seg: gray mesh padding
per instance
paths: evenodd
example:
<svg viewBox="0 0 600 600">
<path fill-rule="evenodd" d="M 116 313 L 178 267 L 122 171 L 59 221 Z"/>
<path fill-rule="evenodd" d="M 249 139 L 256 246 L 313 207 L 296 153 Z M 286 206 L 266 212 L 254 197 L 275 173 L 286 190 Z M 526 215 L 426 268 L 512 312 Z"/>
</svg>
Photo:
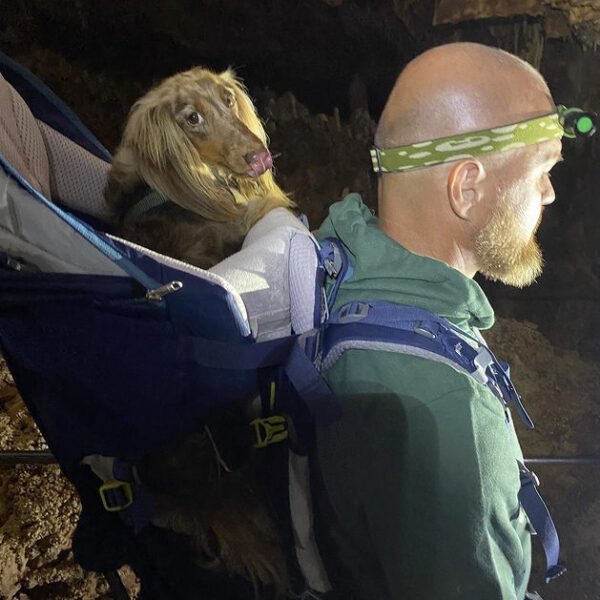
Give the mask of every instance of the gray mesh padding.
<svg viewBox="0 0 600 600">
<path fill-rule="evenodd" d="M 460 372 L 470 374 L 469 372 L 454 361 L 450 359 L 418 347 L 398 343 L 353 339 L 343 341 L 335 345 L 323 360 L 320 366 L 320 370 L 322 373 L 332 368 L 344 353 L 349 350 L 375 350 L 387 352 L 411 355 L 438 362 L 443 363 Z"/>
<path fill-rule="evenodd" d="M 330 591 L 332 587 L 326 572 L 318 547 L 314 529 L 314 513 L 310 480 L 310 466 L 308 456 L 302 456 L 290 450 L 288 454 L 289 496 L 291 519 L 294 536 L 294 544 L 296 556 L 305 581 L 312 590 L 322 593 Z"/>
<path fill-rule="evenodd" d="M 290 335 L 292 326 L 290 301 L 290 250 L 291 240 L 303 236 L 308 238 L 311 245 L 310 233 L 296 216 L 282 208 L 271 211 L 257 223 L 253 227 L 247 235 L 241 250 L 210 269 L 230 283 L 240 294 L 246 307 L 254 336 L 259 341 Z M 303 274 L 308 286 L 316 278 L 314 272 Z M 309 300 L 308 312 L 314 311 L 314 286 L 313 298 Z"/>
<path fill-rule="evenodd" d="M 301 334 L 314 328 L 319 323 L 315 323 L 315 302 L 321 300 L 316 298 L 316 272 L 318 263 L 315 243 L 309 235 L 301 234 L 292 236 L 290 245 L 289 274 L 291 323 L 294 332 Z"/>
<path fill-rule="evenodd" d="M 50 209 L 8 176 L 4 169 L 0 168 L 0 249 L 15 258 L 20 259 L 44 272 L 53 272 L 126 276 L 121 269 Z"/>
<path fill-rule="evenodd" d="M 70 208 L 103 220 L 108 219 L 108 213 L 103 195 L 109 164 L 93 155 L 41 121 L 37 121 L 45 143 L 51 168 L 50 173 L 50 179 L 52 198 Z"/>
<path fill-rule="evenodd" d="M 50 198 L 50 186 L 49 163 L 43 140 L 38 129 L 36 121 L 28 107 L 21 97 L 0 74 L 0 152 L 17 171 L 35 188 L 46 196 Z"/>
</svg>

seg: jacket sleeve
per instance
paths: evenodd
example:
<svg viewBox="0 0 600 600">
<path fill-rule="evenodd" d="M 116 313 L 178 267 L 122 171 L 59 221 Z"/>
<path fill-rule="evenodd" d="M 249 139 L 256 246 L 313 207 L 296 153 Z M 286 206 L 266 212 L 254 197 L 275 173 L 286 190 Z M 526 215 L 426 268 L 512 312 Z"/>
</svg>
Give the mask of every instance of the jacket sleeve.
<svg viewBox="0 0 600 600">
<path fill-rule="evenodd" d="M 381 410 L 381 421 L 372 431 L 379 431 L 368 445 L 372 453 L 369 470 L 362 474 L 365 480 L 362 502 L 369 532 L 391 599 L 424 598 L 431 600 L 477 599 L 496 600 L 523 600 L 529 574 L 530 535 L 518 501 L 519 479 L 517 460 L 520 453 L 512 425 L 507 426 L 503 405 L 485 388 L 463 378 L 462 386 L 423 403 L 413 398 L 396 398 L 408 411 Z"/>
</svg>

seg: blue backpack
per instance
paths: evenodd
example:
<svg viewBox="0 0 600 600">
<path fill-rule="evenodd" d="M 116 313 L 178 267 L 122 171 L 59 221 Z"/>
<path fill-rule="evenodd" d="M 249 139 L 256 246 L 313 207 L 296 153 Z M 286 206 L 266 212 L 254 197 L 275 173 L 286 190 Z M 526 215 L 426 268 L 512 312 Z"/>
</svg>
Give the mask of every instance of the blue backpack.
<svg viewBox="0 0 600 600">
<path fill-rule="evenodd" d="M 289 440 L 288 424 L 294 425 L 294 444 L 288 444 L 290 470 L 284 502 L 296 543 L 295 554 L 308 597 L 328 593 L 330 586 L 313 533 L 308 455 L 314 426 L 338 418 L 342 410 L 320 373 L 330 367 L 347 349 L 366 348 L 413 354 L 447 363 L 489 387 L 505 406 L 514 406 L 528 426 L 533 426 L 511 382 L 507 367 L 499 362 L 481 339 L 472 339 L 445 320 L 419 309 L 382 302 L 353 302 L 330 314 L 338 288 L 353 269 L 339 240 L 318 242 L 295 216 L 281 208 L 271 212 L 251 230 L 241 250 L 207 272 L 104 233 L 103 189 L 111 156 L 77 118 L 49 89 L 22 67 L 0 54 L 0 99 L 4 90 L 19 104 L 18 134 L 29 143 L 0 149 L 0 346 L 25 402 L 66 476 L 74 483 L 82 499 L 83 513 L 77 535 L 95 546 L 112 546 L 111 538 L 99 539 L 101 529 L 110 537 L 109 527 L 88 525 L 101 514 L 118 515 L 129 536 L 142 531 L 153 517 L 144 484 L 135 475 L 135 464 L 154 447 L 192 432 L 210 413 L 245 399 L 262 397 L 263 413 L 252 420 L 258 448 Z M 539 495 L 533 474 L 522 464 L 521 501 L 545 548 L 548 580 L 562 574 L 556 530 Z M 76 556 L 84 566 L 107 572 L 121 565 L 116 559 L 99 568 L 86 550 Z M 38 164 L 47 165 L 47 178 L 34 169 Z M 22 161 L 22 152 L 35 152 L 34 158 Z"/>
</svg>

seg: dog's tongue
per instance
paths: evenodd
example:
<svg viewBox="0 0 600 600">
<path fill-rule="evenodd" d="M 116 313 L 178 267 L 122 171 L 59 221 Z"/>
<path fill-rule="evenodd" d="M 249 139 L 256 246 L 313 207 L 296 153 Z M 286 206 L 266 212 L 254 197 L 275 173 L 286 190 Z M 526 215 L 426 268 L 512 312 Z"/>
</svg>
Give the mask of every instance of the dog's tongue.
<svg viewBox="0 0 600 600">
<path fill-rule="evenodd" d="M 254 152 L 247 155 L 246 159 L 249 165 L 248 175 L 252 177 L 260 176 L 273 166 L 273 159 L 271 153 L 265 150 L 265 151 Z"/>
</svg>

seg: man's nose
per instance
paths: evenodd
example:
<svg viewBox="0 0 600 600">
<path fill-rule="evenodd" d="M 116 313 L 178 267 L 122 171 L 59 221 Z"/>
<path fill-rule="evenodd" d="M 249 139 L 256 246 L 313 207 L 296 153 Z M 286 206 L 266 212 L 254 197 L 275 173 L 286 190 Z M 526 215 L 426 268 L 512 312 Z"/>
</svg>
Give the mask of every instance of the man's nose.
<svg viewBox="0 0 600 600">
<path fill-rule="evenodd" d="M 547 177 L 545 186 L 543 191 L 542 198 L 542 205 L 548 205 L 554 202 L 556 197 L 554 189 L 549 177 Z"/>
</svg>

